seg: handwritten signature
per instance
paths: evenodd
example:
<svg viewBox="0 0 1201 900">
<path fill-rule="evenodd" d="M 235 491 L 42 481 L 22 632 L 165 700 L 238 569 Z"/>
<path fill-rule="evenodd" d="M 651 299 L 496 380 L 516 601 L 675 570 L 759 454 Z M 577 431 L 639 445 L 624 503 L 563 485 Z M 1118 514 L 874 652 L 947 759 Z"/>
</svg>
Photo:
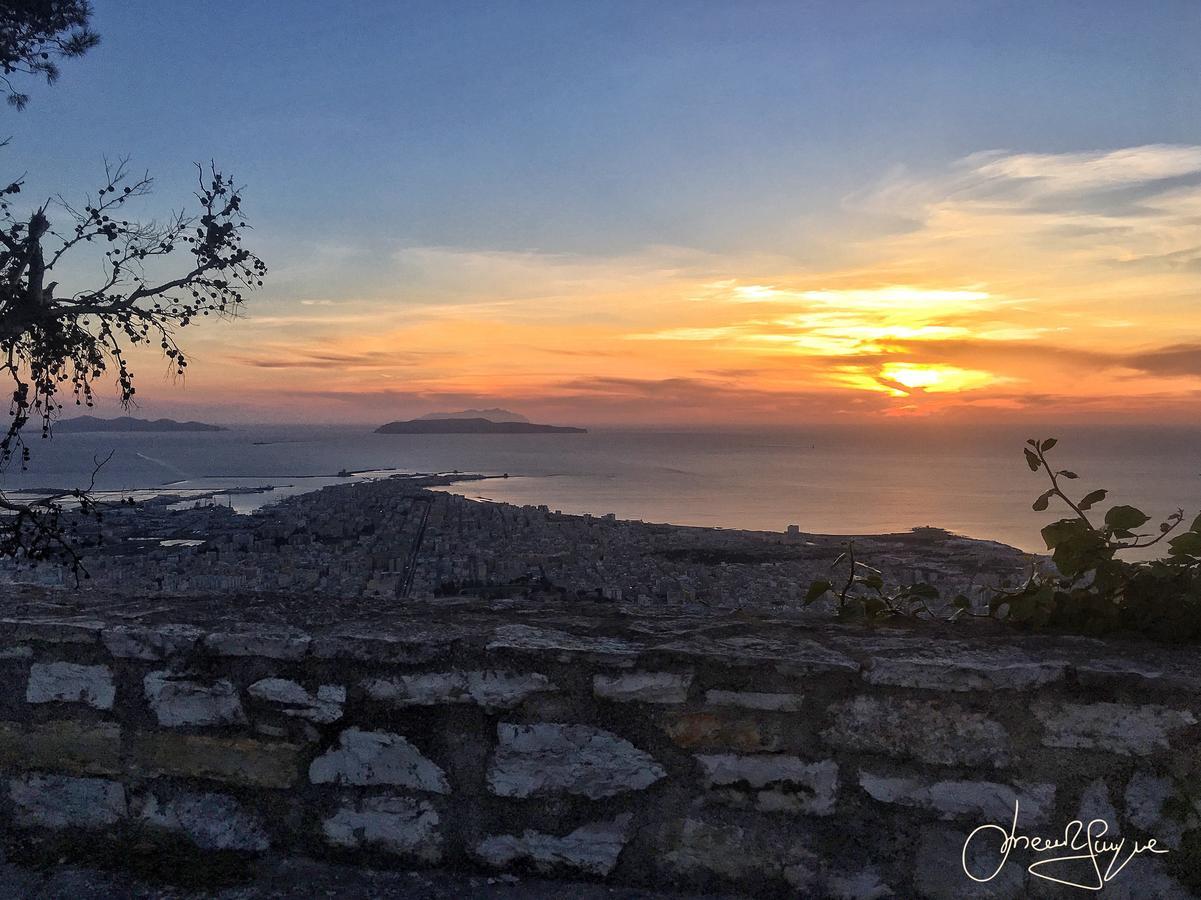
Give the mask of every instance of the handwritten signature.
<svg viewBox="0 0 1201 900">
<path fill-rule="evenodd" d="M 990 881 L 998 876 L 1007 863 L 1013 849 L 1027 850 L 1037 854 L 1066 850 L 1070 853 L 1036 860 L 1026 868 L 1030 874 L 1049 881 L 1086 890 L 1098 891 L 1119 874 L 1133 858 L 1144 853 L 1165 854 L 1169 850 L 1159 848 L 1155 839 L 1149 839 L 1145 844 L 1116 837 L 1102 841 L 1110 827 L 1104 819 L 1092 819 L 1086 824 L 1078 819 L 1068 823 L 1061 838 L 1050 838 L 1020 834 L 1017 829 L 1019 805 L 1015 799 L 1012 825 L 1009 829 L 997 824 L 980 825 L 969 834 L 963 846 L 962 861 L 964 872 L 974 881 L 982 883 Z M 968 866 L 969 851 L 980 847 L 991 848 L 994 840 L 999 840 L 1000 860 L 995 870 L 984 878 L 973 873 Z M 1084 869 L 1082 880 L 1069 880 L 1062 870 L 1068 863 L 1077 863 L 1066 867 L 1075 874 Z M 1048 872 L 1048 867 L 1059 869 L 1056 875 Z"/>
</svg>

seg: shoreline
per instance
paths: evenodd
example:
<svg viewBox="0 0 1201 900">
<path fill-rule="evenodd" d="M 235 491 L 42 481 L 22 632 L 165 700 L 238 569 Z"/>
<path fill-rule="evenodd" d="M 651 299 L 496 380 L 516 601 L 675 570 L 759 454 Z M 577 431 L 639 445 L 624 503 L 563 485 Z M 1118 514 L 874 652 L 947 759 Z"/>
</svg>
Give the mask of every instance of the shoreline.
<svg viewBox="0 0 1201 900">
<path fill-rule="evenodd" d="M 352 597 L 365 604 L 445 596 L 581 598 L 705 609 L 799 607 L 810 582 L 829 575 L 851 539 L 860 559 L 881 571 L 888 584 L 930 583 L 951 596 L 985 597 L 990 589 L 1020 581 L 1030 562 L 1026 553 L 1005 544 L 963 537 L 942 529 L 856 535 L 730 529 L 552 512 L 545 506 L 477 502 L 447 489 L 461 482 L 486 479 L 477 473 L 391 477 L 338 484 L 296 495 L 246 516 L 221 503 L 149 503 L 106 511 L 104 546 L 84 558 L 91 586 L 137 595 L 300 592 L 304 597 Z M 64 573 L 11 565 L 5 568 L 10 583 L 67 585 Z"/>
</svg>

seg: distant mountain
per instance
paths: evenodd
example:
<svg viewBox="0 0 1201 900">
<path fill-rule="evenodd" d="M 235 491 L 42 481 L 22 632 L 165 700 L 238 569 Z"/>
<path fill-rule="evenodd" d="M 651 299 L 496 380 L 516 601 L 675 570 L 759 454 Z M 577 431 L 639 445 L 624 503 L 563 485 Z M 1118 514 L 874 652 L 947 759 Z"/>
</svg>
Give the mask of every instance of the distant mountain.
<svg viewBox="0 0 1201 900">
<path fill-rule="evenodd" d="M 228 430 L 222 427 L 194 421 L 181 422 L 165 418 L 149 420 L 127 417 L 106 419 L 86 415 L 60 421 L 53 426 L 55 431 L 64 433 L 75 432 L 213 432 Z"/>
<path fill-rule="evenodd" d="M 419 420 L 477 419 L 475 418 L 485 419 L 492 422 L 519 422 L 528 423 L 529 421 L 526 417 L 508 410 L 497 408 L 489 409 L 472 409 L 455 412 L 439 412 L 431 413 L 418 417 Z"/>
<path fill-rule="evenodd" d="M 526 422 L 496 422 L 483 418 L 469 418 L 467 419 L 420 419 L 390 422 L 376 429 L 376 433 L 391 434 L 507 434 L 547 433 L 586 433 L 586 429 L 573 427 L 545 425 Z"/>
</svg>

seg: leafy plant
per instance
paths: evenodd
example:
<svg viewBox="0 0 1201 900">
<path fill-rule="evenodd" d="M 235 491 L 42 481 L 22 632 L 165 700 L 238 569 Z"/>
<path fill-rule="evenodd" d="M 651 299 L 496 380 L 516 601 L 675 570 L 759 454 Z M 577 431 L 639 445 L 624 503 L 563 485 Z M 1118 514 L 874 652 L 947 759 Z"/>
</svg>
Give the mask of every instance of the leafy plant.
<svg viewBox="0 0 1201 900">
<path fill-rule="evenodd" d="M 1109 496 L 1105 489 L 1091 490 L 1075 501 L 1064 489 L 1064 483 L 1079 478 L 1074 471 L 1054 468 L 1046 456 L 1057 443 L 1055 438 L 1028 441 L 1023 453 L 1030 471 L 1045 473 L 1050 485 L 1032 504 L 1034 511 L 1046 511 L 1054 500 L 1067 507 L 1071 515 L 1046 525 L 1041 532 L 1055 569 L 1035 572 L 1019 590 L 997 594 L 990 602 L 990 612 L 1018 625 L 1035 628 L 1050 626 L 1091 633 L 1130 630 L 1166 639 L 1190 639 L 1201 635 L 1201 514 L 1184 530 L 1185 513 L 1180 508 L 1150 529 L 1152 518 L 1136 506 L 1112 505 L 1101 517 L 1093 510 Z M 1127 561 L 1120 553 L 1148 548 L 1166 541 L 1168 552 L 1165 558 L 1147 561 Z"/>
<path fill-rule="evenodd" d="M 1046 455 L 1058 444 L 1055 438 L 1028 441 L 1023 453 L 1030 471 L 1046 475 L 1049 485 L 1031 504 L 1036 512 L 1048 511 L 1054 501 L 1071 513 L 1040 530 L 1054 566 L 1034 566 L 1028 579 L 1018 589 L 995 592 L 984 615 L 1027 629 L 1053 628 L 1093 634 L 1121 631 L 1140 633 L 1163 640 L 1184 641 L 1201 639 L 1201 514 L 1185 529 L 1185 514 L 1180 508 L 1149 529 L 1152 518 L 1137 507 L 1118 504 L 1100 514 L 1096 508 L 1108 498 L 1108 490 L 1094 489 L 1073 500 L 1064 485 L 1079 478 L 1075 471 L 1054 467 Z M 833 595 L 840 617 L 872 620 L 890 617 L 958 617 L 971 613 L 971 602 L 962 595 L 953 598 L 948 612 L 935 607 L 940 592 L 928 583 L 886 588 L 882 573 L 855 558 L 853 542 L 832 566 L 832 571 L 846 564 L 845 578 L 815 580 L 803 600 L 806 606 Z M 1129 561 L 1120 555 L 1162 544 L 1168 549 L 1160 559 Z"/>
<path fill-rule="evenodd" d="M 839 555 L 831 566 L 832 573 L 845 563 L 846 577 L 840 580 L 841 586 L 837 588 L 829 580 L 819 579 L 812 582 L 804 598 L 806 608 L 829 595 L 837 600 L 837 612 L 840 618 L 878 619 L 892 617 L 936 616 L 929 603 L 939 599 L 939 591 L 929 584 L 919 583 L 904 585 L 886 590 L 882 572 L 856 559 L 854 541 L 849 541 L 845 552 Z"/>
</svg>

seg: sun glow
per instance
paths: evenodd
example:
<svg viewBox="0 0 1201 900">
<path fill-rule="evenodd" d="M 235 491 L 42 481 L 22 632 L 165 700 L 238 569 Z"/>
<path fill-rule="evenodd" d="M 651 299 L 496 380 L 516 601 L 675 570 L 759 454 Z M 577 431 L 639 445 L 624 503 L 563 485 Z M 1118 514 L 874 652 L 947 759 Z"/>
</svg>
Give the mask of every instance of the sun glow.
<svg viewBox="0 0 1201 900">
<path fill-rule="evenodd" d="M 993 384 L 999 381 L 992 373 L 944 365 L 897 363 L 887 363 L 881 367 L 879 380 L 887 386 L 898 385 L 902 388 L 930 393 L 953 392 L 971 390 Z"/>
</svg>

